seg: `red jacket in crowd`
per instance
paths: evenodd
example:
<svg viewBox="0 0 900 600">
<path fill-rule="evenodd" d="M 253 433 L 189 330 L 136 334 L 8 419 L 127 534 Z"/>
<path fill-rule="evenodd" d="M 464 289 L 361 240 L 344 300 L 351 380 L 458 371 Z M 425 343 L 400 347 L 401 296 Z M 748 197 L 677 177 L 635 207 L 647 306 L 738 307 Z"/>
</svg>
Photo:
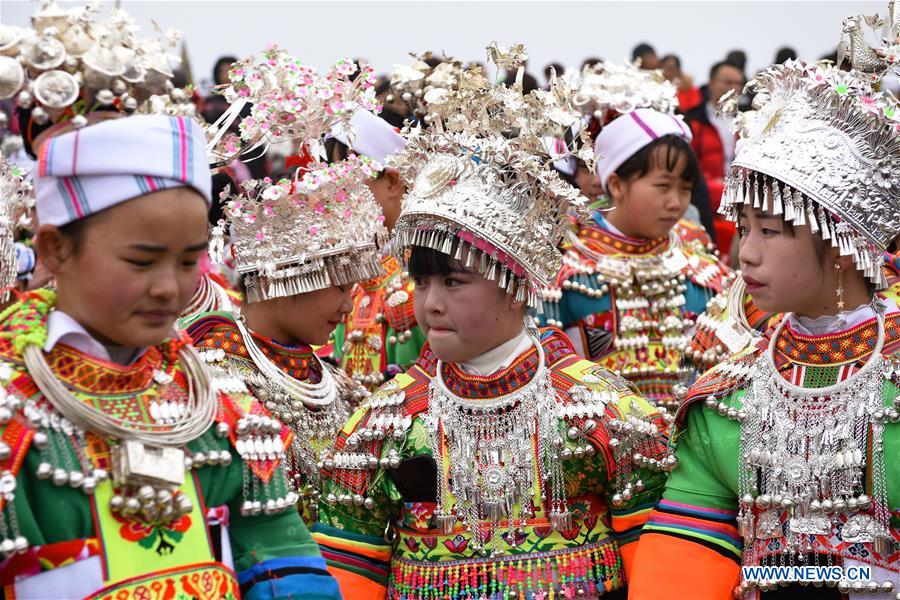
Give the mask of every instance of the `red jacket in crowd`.
<svg viewBox="0 0 900 600">
<path fill-rule="evenodd" d="M 691 145 L 697 157 L 709 191 L 709 198 L 713 211 L 717 211 L 720 204 L 723 190 L 723 180 L 725 175 L 724 160 L 724 148 L 717 129 L 708 119 L 705 102 L 685 113 L 685 120 L 691 128 L 693 139 Z M 717 217 L 715 221 L 716 237 L 720 251 L 727 256 L 729 252 L 732 238 L 735 230 L 734 224 Z"/>
</svg>

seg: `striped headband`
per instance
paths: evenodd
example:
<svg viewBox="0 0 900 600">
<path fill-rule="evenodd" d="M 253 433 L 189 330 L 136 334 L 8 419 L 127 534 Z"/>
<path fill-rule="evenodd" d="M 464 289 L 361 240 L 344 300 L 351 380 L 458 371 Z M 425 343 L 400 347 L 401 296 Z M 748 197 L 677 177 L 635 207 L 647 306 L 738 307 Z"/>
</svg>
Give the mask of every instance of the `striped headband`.
<svg viewBox="0 0 900 600">
<path fill-rule="evenodd" d="M 681 117 L 647 108 L 640 108 L 622 115 L 604 127 L 598 135 L 595 144 L 596 168 L 605 189 L 609 176 L 626 161 L 643 148 L 662 136 L 669 135 L 676 135 L 690 142 L 693 134 Z"/>
<path fill-rule="evenodd" d="M 205 150 L 205 136 L 200 126 L 189 118 L 158 115 L 138 115 L 104 121 L 51 138 L 40 146 L 35 184 L 38 223 L 60 226 L 79 220 L 128 200 L 160 190 L 178 187 L 192 187 L 211 204 L 211 177 Z"/>
</svg>

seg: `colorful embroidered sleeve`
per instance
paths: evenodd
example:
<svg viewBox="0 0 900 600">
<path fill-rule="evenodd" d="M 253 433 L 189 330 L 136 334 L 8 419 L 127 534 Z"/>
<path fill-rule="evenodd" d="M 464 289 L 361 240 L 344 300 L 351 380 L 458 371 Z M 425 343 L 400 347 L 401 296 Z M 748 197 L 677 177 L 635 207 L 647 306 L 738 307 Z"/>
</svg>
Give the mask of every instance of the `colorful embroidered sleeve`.
<svg viewBox="0 0 900 600">
<path fill-rule="evenodd" d="M 220 423 L 228 426 L 228 439 L 221 439 L 211 431 L 191 445 L 200 452 L 212 447 L 212 443 L 231 444 L 236 456 L 224 476 L 210 469 L 201 470 L 199 475 L 210 506 L 228 505 L 227 522 L 232 554 L 243 598 L 252 600 L 296 596 L 303 592 L 303 596 L 320 600 L 333 600 L 341 597 L 337 583 L 327 572 L 325 562 L 298 512 L 290 508 L 278 510 L 278 504 L 291 506 L 291 489 L 277 460 L 257 460 L 247 453 L 247 440 L 266 433 L 250 427 L 245 430 L 240 424 L 254 415 L 259 419 L 269 414 L 250 394 L 238 393 L 221 397 Z M 281 440 L 283 446 L 290 446 L 291 431 L 284 427 L 269 434 Z M 260 511 L 256 514 L 244 514 L 247 501 L 259 503 Z"/>
<path fill-rule="evenodd" d="M 384 469 L 378 467 L 370 478 L 364 476 L 366 469 L 336 467 L 323 472 L 322 498 L 319 504 L 319 522 L 313 526 L 313 535 L 327 563 L 329 572 L 337 579 L 346 600 L 385 598 L 387 590 L 391 546 L 384 538 L 388 523 L 397 515 L 400 496 L 393 482 Z M 371 414 L 369 406 L 384 394 L 380 391 L 352 416 L 340 434 L 335 444 L 335 458 L 345 455 L 354 455 L 346 452 L 348 438 L 364 432 Z M 380 458 L 387 459 L 387 452 L 383 452 Z"/>
<path fill-rule="evenodd" d="M 615 484 L 608 495 L 611 508 L 611 523 L 613 532 L 618 542 L 627 579 L 630 579 L 637 543 L 650 514 L 661 496 L 665 482 L 666 440 L 668 436 L 668 425 L 665 419 L 651 403 L 637 393 L 632 385 L 624 386 L 624 380 L 620 381 L 617 409 L 622 426 L 615 427 L 613 435 L 618 441 L 615 450 L 615 466 L 610 478 Z M 627 427 L 633 428 L 633 433 L 628 432 Z"/>
<path fill-rule="evenodd" d="M 629 597 L 638 600 L 668 600 L 696 598 L 729 599 L 738 582 L 742 544 L 736 525 L 739 424 L 723 418 L 700 402 L 688 408 L 685 424 L 676 439 L 676 455 L 678 462 L 667 483 L 660 505 L 651 513 L 637 549 Z"/>
<path fill-rule="evenodd" d="M 625 380 L 588 361 L 581 360 L 561 369 L 557 376 L 570 376 L 577 382 L 569 391 L 569 396 L 561 410 L 565 417 L 563 425 L 568 443 L 562 454 L 574 451 L 576 459 L 566 463 L 569 469 L 578 469 L 577 473 L 568 473 L 567 479 L 576 483 L 581 493 L 602 495 L 610 509 L 610 530 L 619 547 L 627 577 L 638 538 L 650 512 L 660 498 L 665 480 L 668 428 L 667 420 Z M 567 494 L 571 497 L 576 490 L 570 489 Z M 603 414 L 596 413 L 598 406 L 602 408 Z M 580 444 L 583 438 L 590 447 Z"/>
<path fill-rule="evenodd" d="M 243 598 L 247 600 L 259 600 L 273 598 L 299 597 L 317 600 L 335 600 L 341 598 L 337 581 L 327 572 L 325 561 L 297 511 L 292 510 L 278 515 L 247 517 L 238 516 L 232 519 L 231 535 L 236 567 Z"/>
</svg>

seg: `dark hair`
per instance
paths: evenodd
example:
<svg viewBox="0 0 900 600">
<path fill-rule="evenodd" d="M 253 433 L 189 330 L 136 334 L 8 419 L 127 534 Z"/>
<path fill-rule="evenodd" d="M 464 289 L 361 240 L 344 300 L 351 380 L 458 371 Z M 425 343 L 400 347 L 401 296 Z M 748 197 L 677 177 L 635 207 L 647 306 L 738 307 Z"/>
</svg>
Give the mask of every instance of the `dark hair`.
<svg viewBox="0 0 900 600">
<path fill-rule="evenodd" d="M 775 57 L 774 64 L 781 64 L 788 60 L 796 59 L 798 55 L 795 49 L 788 47 L 781 47 L 777 52 Z"/>
<path fill-rule="evenodd" d="M 430 248 L 419 246 L 411 246 L 408 264 L 408 271 L 411 277 L 416 278 L 423 278 L 435 275 L 445 277 L 456 271 L 451 262 L 451 256 Z"/>
<path fill-rule="evenodd" d="M 60 232 L 71 244 L 71 256 L 77 256 L 80 252 L 83 246 L 87 231 L 96 214 L 83 218 L 58 227 Z"/>
<path fill-rule="evenodd" d="M 647 43 L 642 42 L 635 46 L 632 51 L 632 61 L 649 53 L 656 54 L 655 50 L 652 46 Z"/>
<path fill-rule="evenodd" d="M 221 83 L 216 80 L 217 73 L 219 69 L 223 64 L 229 66 L 239 61 L 237 57 L 229 55 L 219 57 L 214 64 L 212 75 L 214 85 L 215 84 Z"/>
<path fill-rule="evenodd" d="M 544 71 L 545 78 L 549 81 L 550 77 L 551 69 L 553 69 L 557 76 L 561 76 L 564 71 L 563 65 L 557 62 L 553 62 L 545 66 Z"/>
<path fill-rule="evenodd" d="M 377 80 L 375 86 L 375 92 L 377 96 L 388 93 L 391 89 L 391 82 L 390 78 L 384 75 L 380 75 Z"/>
<path fill-rule="evenodd" d="M 189 73 L 183 68 L 178 68 L 173 71 L 172 85 L 176 88 L 184 88 L 188 85 L 189 81 L 188 82 Z"/>
<path fill-rule="evenodd" d="M 728 52 L 724 60 L 734 65 L 738 68 L 743 72 L 746 66 L 747 58 L 746 52 L 742 50 L 737 49 Z"/>
<path fill-rule="evenodd" d="M 686 163 L 679 177 L 696 185 L 701 177 L 701 172 L 696 155 L 687 141 L 678 135 L 669 134 L 656 139 L 633 155 L 615 170 L 616 175 L 621 179 L 626 181 L 635 179 L 645 176 L 655 164 L 660 166 L 672 173 L 683 155 L 686 159 Z M 655 151 L 659 149 L 659 154 Z"/>
<path fill-rule="evenodd" d="M 329 162 L 340 162 L 348 158 L 352 151 L 347 145 L 335 138 L 327 138 L 324 145 L 327 157 Z M 377 179 L 383 176 L 385 171 L 383 170 L 374 178 Z"/>
<path fill-rule="evenodd" d="M 334 163 L 344 161 L 350 154 L 350 149 L 347 145 L 335 138 L 327 138 L 324 144 L 327 160 Z"/>
<path fill-rule="evenodd" d="M 389 107 L 384 107 L 378 116 L 387 122 L 393 127 L 398 129 L 403 128 L 407 120 L 411 120 L 415 118 L 411 115 L 405 115 L 398 112 Z"/>
<path fill-rule="evenodd" d="M 681 67 L 681 60 L 677 55 L 673 54 L 667 54 L 661 58 L 660 63 L 663 63 L 669 60 L 675 61 L 676 66 L 680 71 Z"/>
<path fill-rule="evenodd" d="M 733 62 L 727 60 L 723 60 L 716 63 L 710 68 L 709 75 L 709 81 L 713 80 L 721 69 L 727 67 L 735 68 L 743 74 L 743 68 Z"/>
<path fill-rule="evenodd" d="M 522 86 L 523 95 L 540 88 L 536 78 L 528 72 L 523 73 Z M 503 81 L 503 83 L 510 87 L 516 82 L 516 72 L 511 72 Z"/>
<path fill-rule="evenodd" d="M 237 191 L 235 183 L 229 175 L 223 171 L 212 175 L 212 202 L 208 214 L 208 222 L 215 227 L 220 219 L 224 218 L 224 208 L 219 198 L 219 196 L 226 186 L 230 185 L 232 193 Z"/>
<path fill-rule="evenodd" d="M 581 66 L 582 70 L 586 67 L 591 66 L 591 67 L 599 63 L 603 62 L 603 59 L 599 57 L 588 57 L 583 61 Z"/>
</svg>

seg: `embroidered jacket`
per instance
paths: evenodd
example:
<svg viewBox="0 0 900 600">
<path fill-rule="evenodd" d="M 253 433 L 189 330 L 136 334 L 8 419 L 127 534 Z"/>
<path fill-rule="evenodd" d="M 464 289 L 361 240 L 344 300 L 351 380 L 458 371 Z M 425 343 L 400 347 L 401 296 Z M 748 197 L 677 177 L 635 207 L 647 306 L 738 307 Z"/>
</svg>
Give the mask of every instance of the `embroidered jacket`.
<svg viewBox="0 0 900 600">
<path fill-rule="evenodd" d="M 578 229 L 577 242 L 565 244 L 563 266 L 554 283 L 544 291 L 546 323 L 564 329 L 582 354 L 604 367 L 629 379 L 650 400 L 674 408 L 673 388 L 688 373 L 680 364 L 689 343 L 687 335 L 710 298 L 723 290 L 732 276 L 730 269 L 719 261 L 714 252 L 714 246 L 700 226 L 682 220 L 676 225 L 671 239 L 637 240 L 614 233 L 600 214 L 596 213 L 593 222 Z M 669 247 L 673 239 L 678 248 Z"/>
<path fill-rule="evenodd" d="M 332 572 L 339 580 L 346 599 L 405 598 L 471 598 L 544 597 L 549 593 L 593 595 L 624 586 L 632 549 L 648 511 L 655 505 L 667 465 L 662 437 L 667 429 L 666 420 L 624 380 L 575 355 L 567 338 L 556 329 L 546 329 L 540 337 L 556 401 L 554 450 L 562 457 L 563 490 L 573 521 L 554 530 L 550 519 L 552 490 L 547 482 L 537 484 L 531 494 L 533 515 L 523 527 L 495 534 L 500 550 L 478 550 L 471 531 L 462 521 L 451 517 L 448 530 L 438 526 L 436 511 L 438 493 L 458 504 L 446 486 L 450 466 L 446 434 L 440 434 L 441 448 L 434 448 L 429 433 L 429 390 L 437 361 L 426 345 L 416 365 L 381 388 L 351 418 L 338 438 L 331 464 L 327 464 L 319 522 L 313 529 Z M 488 402 L 521 389 L 536 375 L 538 354 L 533 346 L 505 369 L 488 377 L 466 375 L 456 364 L 443 365 L 444 382 L 457 397 Z"/>
<path fill-rule="evenodd" d="M 352 312 L 348 315 L 346 324 L 339 324 L 334 334 L 333 355 L 347 374 L 373 391 L 392 376 L 407 369 L 416 361 L 425 342 L 425 335 L 417 325 L 413 309 L 414 284 L 393 256 L 388 255 L 381 260 L 386 272 L 383 276 L 360 283 L 354 288 Z"/>
<path fill-rule="evenodd" d="M 740 466 L 745 463 L 741 455 L 742 419 L 746 419 L 745 400 L 760 372 L 753 369 L 758 358 L 767 352 L 773 329 L 757 344 L 707 372 L 692 387 L 684 404 L 679 409 L 673 434 L 678 465 L 671 474 L 659 506 L 650 514 L 635 560 L 635 573 L 630 597 L 641 600 L 671 598 L 729 598 L 741 582 L 747 598 L 757 598 L 760 591 L 740 581 L 740 568 L 775 559 L 786 546 L 785 530 L 810 526 L 795 518 L 808 518 L 810 508 L 760 506 L 756 498 L 743 534 L 753 536 L 746 540 L 738 528 Z M 900 461 L 900 433 L 897 365 L 900 360 L 900 311 L 886 316 L 886 340 L 881 354 L 887 360 L 881 390 L 883 433 L 882 448 L 877 448 L 870 427 L 864 452 L 854 458 L 862 462 L 864 494 L 873 499 L 870 509 L 839 511 L 836 523 L 825 522 L 818 534 L 804 534 L 809 552 L 819 557 L 813 564 L 824 564 L 827 556 L 838 565 L 868 565 L 873 569 L 872 581 L 858 584 L 897 582 L 900 558 Z M 802 388 L 821 388 L 848 379 L 869 360 L 878 334 L 875 318 L 841 332 L 818 336 L 800 334 L 787 323 L 778 336 L 774 356 L 780 377 Z M 876 510 L 889 510 L 890 533 L 896 543 L 881 550 L 865 537 Z M 887 505 L 879 508 L 871 465 L 878 452 L 885 456 Z M 814 460 L 805 455 L 794 461 L 797 477 L 803 477 L 804 465 Z M 835 490 L 836 494 L 851 494 L 852 490 Z"/>
<path fill-rule="evenodd" d="M 299 507 L 305 522 L 314 523 L 319 491 L 319 456 L 323 450 L 331 445 L 341 427 L 359 403 L 369 393 L 357 383 L 351 380 L 339 369 L 316 359 L 311 347 L 303 344 L 287 346 L 255 333 L 251 334 L 255 343 L 270 362 L 286 375 L 299 381 L 315 384 L 322 380 L 322 367 L 326 367 L 337 386 L 337 395 L 332 405 L 314 409 L 307 408 L 258 370 L 234 321 L 234 314 L 229 312 L 211 312 L 200 316 L 189 325 L 188 331 L 202 358 L 229 389 L 251 394 L 293 432 L 293 441 L 287 452 L 288 471 L 301 501 Z"/>
<path fill-rule="evenodd" d="M 113 495 L 123 493 L 119 483 L 109 476 L 116 470 L 111 451 L 118 443 L 72 426 L 40 391 L 23 363 L 23 342 L 46 337 L 46 318 L 56 299 L 52 292 L 40 289 L 0 314 L 0 455 L 3 484 L 1 543 L 6 558 L 0 565 L 0 581 L 6 597 L 119 598 L 144 598 L 150 589 L 165 597 L 222 598 L 268 598 L 275 588 L 291 593 L 317 588 L 327 597 L 338 598 L 337 588 L 303 522 L 291 508 L 293 497 L 279 465 L 283 455 L 277 447 L 291 442 L 291 435 L 248 395 L 218 393 L 218 409 L 213 426 L 185 448 L 185 481 L 171 496 L 190 500 L 190 512 L 173 521 L 147 521 L 125 516 L 130 510 L 112 511 Z M 59 342 L 45 358 L 50 370 L 77 399 L 112 415 L 159 425 L 180 411 L 188 396 L 188 380 L 176 354 L 189 340 L 173 339 L 148 349 L 132 365 L 124 366 L 93 358 Z M 272 452 L 250 452 L 246 442 L 256 438 L 266 440 Z"/>
</svg>

